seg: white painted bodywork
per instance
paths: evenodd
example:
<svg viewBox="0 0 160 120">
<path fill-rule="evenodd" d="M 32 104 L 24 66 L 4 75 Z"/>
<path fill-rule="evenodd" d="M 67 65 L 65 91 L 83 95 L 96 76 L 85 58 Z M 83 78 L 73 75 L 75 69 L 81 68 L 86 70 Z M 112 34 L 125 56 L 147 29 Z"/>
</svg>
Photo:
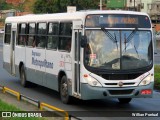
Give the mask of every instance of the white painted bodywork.
<svg viewBox="0 0 160 120">
<path fill-rule="evenodd" d="M 32 69 L 36 71 L 39 71 L 45 73 L 53 74 L 57 77 L 60 71 L 65 71 L 67 78 L 73 80 L 74 76 L 74 51 L 74 46 L 75 40 L 74 42 L 74 38 L 72 35 L 72 48 L 71 52 L 68 53 L 63 51 L 55 50 L 51 50 L 36 48 L 25 47 L 17 46 L 15 48 L 15 63 L 18 67 L 21 61 L 22 62 L 23 62 L 26 68 Z M 85 28 L 84 27 L 85 17 L 89 14 L 127 14 L 148 15 L 144 13 L 135 12 L 127 11 L 83 11 L 85 12 L 65 13 L 54 14 L 34 15 L 30 15 L 15 17 L 9 17 L 6 19 L 6 23 L 18 23 L 45 22 L 51 22 L 57 21 L 55 22 L 66 21 L 77 21 L 74 25 L 73 23 L 73 29 L 82 29 L 81 27 Z M 101 83 L 103 87 L 118 87 L 119 80 L 106 80 L 103 78 L 99 76 L 89 72 L 84 66 L 83 63 L 83 48 L 81 48 L 80 57 L 81 55 L 80 64 L 81 62 L 80 71 L 80 82 L 83 83 L 87 83 L 87 82 L 83 77 L 84 74 L 89 74 L 95 78 Z M 10 52 L 11 46 L 9 45 L 4 45 L 3 51 L 5 52 L 3 54 L 4 62 L 10 63 Z M 48 62 L 53 63 L 53 68 L 47 68 L 46 66 L 34 65 L 32 59 L 36 59 L 40 61 L 44 61 L 46 60 Z M 39 80 L 40 84 L 43 85 L 48 86 L 48 84 L 45 79 L 42 78 L 42 80 Z M 138 78 L 134 80 L 135 84 L 131 86 L 137 86 L 140 82 L 139 76 Z M 117 83 L 117 85 L 115 86 L 107 86 L 103 85 L 106 83 Z M 126 81 L 125 79 L 124 83 L 127 82 L 133 82 L 133 80 L 130 80 Z M 149 73 L 152 74 L 154 72 L 153 68 Z M 84 33 L 84 28 L 82 31 L 82 36 Z M 34 53 L 38 55 L 36 55 L 32 54 Z M 74 93 L 74 92 L 72 89 L 72 93 Z M 128 86 L 123 86 L 126 87 L 130 87 Z M 72 32 L 73 36 L 74 32 Z M 71 83 L 74 84 L 74 82 Z M 148 73 L 144 74 L 149 74 Z M 73 89 L 73 85 L 72 88 Z"/>
</svg>

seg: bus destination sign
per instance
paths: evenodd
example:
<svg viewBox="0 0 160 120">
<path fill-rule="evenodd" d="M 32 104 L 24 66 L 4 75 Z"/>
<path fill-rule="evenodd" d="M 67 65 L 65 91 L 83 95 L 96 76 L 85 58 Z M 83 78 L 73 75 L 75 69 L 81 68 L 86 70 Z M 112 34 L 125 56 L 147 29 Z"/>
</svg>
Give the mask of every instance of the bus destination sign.
<svg viewBox="0 0 160 120">
<path fill-rule="evenodd" d="M 130 15 L 126 14 L 128 15 L 122 14 L 111 14 L 113 15 L 108 14 L 105 14 L 101 15 L 88 15 L 86 18 L 86 22 L 85 26 L 88 27 L 100 27 L 117 28 L 136 28 L 134 27 L 142 28 L 150 28 L 151 26 L 150 20 L 149 20 L 148 16 L 140 15 Z"/>
</svg>

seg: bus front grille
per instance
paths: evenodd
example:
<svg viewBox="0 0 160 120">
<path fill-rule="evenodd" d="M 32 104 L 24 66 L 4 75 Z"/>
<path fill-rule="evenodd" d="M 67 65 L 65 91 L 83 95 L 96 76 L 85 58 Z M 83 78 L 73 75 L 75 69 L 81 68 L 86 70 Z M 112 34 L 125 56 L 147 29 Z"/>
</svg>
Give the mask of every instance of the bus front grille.
<svg viewBox="0 0 160 120">
<path fill-rule="evenodd" d="M 104 79 L 109 80 L 128 80 L 135 79 L 141 75 L 143 73 L 138 73 L 136 74 L 105 74 L 101 75 Z"/>
<path fill-rule="evenodd" d="M 135 83 L 136 82 L 133 82 L 129 83 L 123 83 L 123 85 L 134 85 Z M 117 85 L 119 83 L 105 83 L 105 85 Z"/>
<path fill-rule="evenodd" d="M 112 95 L 127 95 L 132 93 L 133 91 L 133 89 L 128 89 L 130 90 L 109 90 L 109 93 Z"/>
</svg>

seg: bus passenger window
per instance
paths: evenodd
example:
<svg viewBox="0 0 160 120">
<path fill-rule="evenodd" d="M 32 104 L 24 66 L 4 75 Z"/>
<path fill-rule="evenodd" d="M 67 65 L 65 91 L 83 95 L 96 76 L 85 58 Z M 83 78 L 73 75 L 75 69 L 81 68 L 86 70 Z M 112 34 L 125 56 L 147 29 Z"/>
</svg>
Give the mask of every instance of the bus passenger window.
<svg viewBox="0 0 160 120">
<path fill-rule="evenodd" d="M 20 37 L 19 35 L 18 44 L 19 45 L 25 45 L 26 40 L 26 36 L 22 35 Z"/>
<path fill-rule="evenodd" d="M 58 45 L 59 50 L 63 50 L 69 52 L 71 51 L 71 47 L 72 35 L 72 23 L 70 22 L 63 22 L 65 23 L 60 23 L 60 28 L 59 43 L 59 47 Z"/>
<path fill-rule="evenodd" d="M 68 52 L 72 51 L 71 50 L 71 38 L 63 37 L 61 37 L 59 41 L 59 50 L 64 50 Z"/>
<path fill-rule="evenodd" d="M 57 48 L 58 41 L 59 27 L 59 23 L 49 23 L 48 32 L 47 48 L 48 49 L 52 49 L 56 50 Z"/>
<path fill-rule="evenodd" d="M 6 24 L 5 27 L 5 38 L 4 43 L 6 44 L 10 44 L 11 34 L 11 24 Z"/>
<path fill-rule="evenodd" d="M 64 49 L 70 52 L 71 50 L 71 40 L 69 39 L 68 39 L 65 47 L 67 47 Z"/>
<path fill-rule="evenodd" d="M 46 47 L 47 39 L 46 40 L 47 36 L 47 33 L 46 35 L 47 31 L 47 24 L 45 23 L 38 23 L 38 37 L 37 35 L 36 40 L 37 44 L 36 42 L 37 46 L 37 47 L 44 48 Z"/>
<path fill-rule="evenodd" d="M 26 45 L 30 46 L 35 47 L 35 37 L 33 36 L 29 36 L 28 40 L 28 44 Z"/>
<path fill-rule="evenodd" d="M 27 38 L 26 40 L 27 36 L 26 33 L 27 29 L 26 31 L 27 28 L 25 23 L 20 23 L 22 24 L 19 24 L 18 38 L 18 45 L 24 46 L 27 41 L 26 42 Z"/>
<path fill-rule="evenodd" d="M 48 38 L 47 48 L 50 49 L 57 49 L 58 37 L 54 37 L 50 36 Z"/>
<path fill-rule="evenodd" d="M 34 23 L 29 23 L 28 26 L 28 31 L 29 29 L 28 34 L 28 40 L 26 45 L 30 47 L 35 47 L 36 45 L 36 39 L 35 41 L 36 33 L 36 24 Z"/>
<path fill-rule="evenodd" d="M 46 44 L 46 37 L 44 36 L 39 36 L 36 38 L 40 41 L 37 43 L 37 47 L 45 48 Z"/>
</svg>

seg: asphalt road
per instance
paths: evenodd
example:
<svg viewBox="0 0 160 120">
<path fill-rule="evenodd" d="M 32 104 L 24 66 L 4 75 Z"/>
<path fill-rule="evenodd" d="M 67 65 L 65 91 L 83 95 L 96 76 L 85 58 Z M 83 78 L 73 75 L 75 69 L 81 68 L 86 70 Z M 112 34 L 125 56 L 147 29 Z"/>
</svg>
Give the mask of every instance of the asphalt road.
<svg viewBox="0 0 160 120">
<path fill-rule="evenodd" d="M 3 62 L 2 53 L 2 42 L 0 39 L 0 85 L 6 86 L 21 93 L 25 95 L 41 101 L 52 105 L 65 110 L 72 114 L 72 115 L 79 116 L 79 118 L 86 120 L 131 120 L 129 119 L 138 120 L 159 120 L 160 118 L 160 117 L 131 117 L 133 118 L 125 117 L 120 117 L 118 116 L 122 116 L 117 113 L 117 115 L 113 115 L 116 117 L 100 117 L 105 113 L 112 111 L 127 113 L 129 111 L 133 112 L 134 113 L 137 111 L 159 111 L 160 113 L 160 92 L 154 92 L 154 94 L 153 98 L 136 98 L 132 100 L 130 104 L 119 104 L 117 99 L 112 99 L 94 100 L 84 101 L 75 99 L 73 103 L 70 105 L 66 105 L 62 103 L 61 104 L 60 98 L 58 93 L 52 90 L 45 88 L 41 86 L 27 88 L 23 88 L 20 84 L 19 79 L 11 76 L 3 69 L 3 67 L 2 60 Z"/>
</svg>

